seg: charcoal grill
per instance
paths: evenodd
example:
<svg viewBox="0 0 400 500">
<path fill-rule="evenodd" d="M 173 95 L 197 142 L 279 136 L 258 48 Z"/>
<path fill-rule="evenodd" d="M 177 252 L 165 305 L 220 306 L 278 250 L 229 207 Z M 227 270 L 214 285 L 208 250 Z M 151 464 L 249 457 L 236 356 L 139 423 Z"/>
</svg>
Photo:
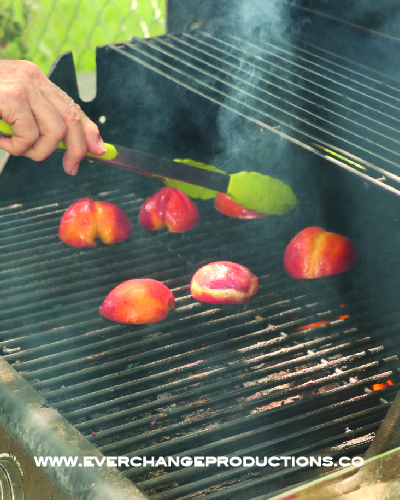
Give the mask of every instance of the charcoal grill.
<svg viewBox="0 0 400 500">
<path fill-rule="evenodd" d="M 397 292 L 400 280 L 396 268 L 399 244 L 398 200 L 399 111 L 400 86 L 395 80 L 315 45 L 311 33 L 299 40 L 241 38 L 230 30 L 212 31 L 205 25 L 193 31 L 97 48 L 97 93 L 93 102 L 80 101 L 71 53 L 61 57 L 50 75 L 98 123 L 105 140 L 171 158 L 186 157 L 212 163 L 229 171 L 252 169 L 275 176 L 291 184 L 298 198 L 298 207 L 285 216 L 249 221 L 231 220 L 215 212 L 211 201 L 198 201 L 202 224 L 185 234 L 149 233 L 135 226 L 141 202 L 163 184 L 157 181 L 86 162 L 75 179 L 64 176 L 57 153 L 39 165 L 22 158 L 10 158 L 2 175 L 0 212 L 2 301 L 1 320 L 1 425 L 29 455 L 94 455 L 137 457 L 254 456 L 364 456 L 398 390 L 399 353 Z M 72 498 L 150 498 L 156 500 L 207 498 L 214 499 L 265 499 L 339 468 L 259 467 L 198 468 L 151 466 L 118 469 L 45 468 L 58 487 Z M 282 264 L 283 251 L 294 234 L 308 225 L 318 225 L 352 238 L 360 255 L 358 266 L 346 273 L 321 280 L 299 281 L 286 276 Z M 62 212 L 77 198 L 88 197 L 118 203 L 134 224 L 133 237 L 125 244 L 81 250 L 64 246 L 56 236 Z M 107 293 L 122 280 L 145 277 L 160 280 L 174 291 L 177 307 L 164 322 L 145 326 L 116 325 L 100 317 L 97 310 Z M 188 290 L 191 276 L 200 266 L 215 260 L 231 260 L 249 267 L 260 279 L 260 291 L 247 306 L 213 306 L 193 301 Z M 24 402 L 46 421 L 46 426 L 30 420 Z M 375 392 L 373 385 L 390 381 L 392 385 Z"/>
</svg>

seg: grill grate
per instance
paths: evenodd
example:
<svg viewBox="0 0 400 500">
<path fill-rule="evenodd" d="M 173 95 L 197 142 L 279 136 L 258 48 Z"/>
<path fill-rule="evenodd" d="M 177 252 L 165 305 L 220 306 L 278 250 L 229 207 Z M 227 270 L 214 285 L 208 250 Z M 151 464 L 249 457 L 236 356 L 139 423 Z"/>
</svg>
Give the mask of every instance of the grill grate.
<svg viewBox="0 0 400 500">
<path fill-rule="evenodd" d="M 270 217 L 254 221 L 234 221 L 214 212 L 211 201 L 198 202 L 202 220 L 198 227 L 181 235 L 164 232 L 150 233 L 136 227 L 131 240 L 125 244 L 81 250 L 67 247 L 57 239 L 57 229 L 62 213 L 74 200 L 85 195 L 88 184 L 93 197 L 117 203 L 134 223 L 143 199 L 159 187 L 154 181 L 135 182 L 135 192 L 129 186 L 106 191 L 99 181 L 98 169 L 91 172 L 88 166 L 89 179 L 73 189 L 53 190 L 22 203 L 0 208 L 2 302 L 1 319 L 1 347 L 4 357 L 69 421 L 107 456 L 236 456 L 309 455 L 354 456 L 365 452 L 398 389 L 397 384 L 375 393 L 368 389 L 373 383 L 397 378 L 397 349 L 388 342 L 400 322 L 395 309 L 373 323 L 370 319 L 367 299 L 354 292 L 354 283 L 363 278 L 364 266 L 327 280 L 296 281 L 286 276 L 282 268 L 282 253 L 299 222 L 295 220 Z M 152 499 L 190 498 L 252 498 L 273 493 L 328 471 L 293 468 L 165 468 L 151 467 L 120 469 Z M 110 323 L 99 316 L 98 308 L 108 291 L 124 279 L 150 277 L 161 280 L 173 290 L 178 307 L 160 324 L 135 327 Z M 190 276 L 204 263 L 220 259 L 238 261 L 260 276 L 261 289 L 248 306 L 211 306 L 193 301 L 189 292 Z"/>
<path fill-rule="evenodd" d="M 365 179 L 399 195 L 399 174 L 400 88 L 397 82 L 362 66 L 311 45 L 296 41 L 295 46 L 284 42 L 247 41 L 232 34 L 225 34 L 219 37 L 205 32 L 196 32 L 177 35 L 170 35 L 149 40 L 135 40 L 131 43 L 115 44 L 110 47 L 156 74 L 163 77 L 258 126 L 292 142 L 329 160 Z"/>
</svg>

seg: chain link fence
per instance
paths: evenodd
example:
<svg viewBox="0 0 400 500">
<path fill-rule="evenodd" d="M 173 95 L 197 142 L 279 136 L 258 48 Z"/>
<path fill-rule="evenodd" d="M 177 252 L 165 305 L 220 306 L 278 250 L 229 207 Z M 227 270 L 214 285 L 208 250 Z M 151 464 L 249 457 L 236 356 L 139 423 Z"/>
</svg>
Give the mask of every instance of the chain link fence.
<svg viewBox="0 0 400 500">
<path fill-rule="evenodd" d="M 0 21 L 0 59 L 28 59 L 39 65 L 43 72 L 47 73 L 55 59 L 64 52 L 72 50 L 78 74 L 95 71 L 95 50 L 96 46 L 128 40 L 134 37 L 147 37 L 165 34 L 165 20 L 166 0 L 1 0 Z"/>
</svg>

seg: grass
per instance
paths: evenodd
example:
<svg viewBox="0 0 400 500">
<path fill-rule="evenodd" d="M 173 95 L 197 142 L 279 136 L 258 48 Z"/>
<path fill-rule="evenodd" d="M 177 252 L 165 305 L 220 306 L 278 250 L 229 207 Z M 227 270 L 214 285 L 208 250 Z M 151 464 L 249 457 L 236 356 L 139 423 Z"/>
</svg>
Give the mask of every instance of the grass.
<svg viewBox="0 0 400 500">
<path fill-rule="evenodd" d="M 46 74 L 57 57 L 67 51 L 72 50 L 76 68 L 78 73 L 91 72 L 95 70 L 95 46 L 128 40 L 134 37 L 142 37 L 156 36 L 165 33 L 165 8 L 166 0 L 1 0 L 7 4 L 1 10 L 6 13 L 0 20 L 0 58 L 21 58 L 33 60 Z M 8 33 L 7 40 L 3 33 Z"/>
</svg>

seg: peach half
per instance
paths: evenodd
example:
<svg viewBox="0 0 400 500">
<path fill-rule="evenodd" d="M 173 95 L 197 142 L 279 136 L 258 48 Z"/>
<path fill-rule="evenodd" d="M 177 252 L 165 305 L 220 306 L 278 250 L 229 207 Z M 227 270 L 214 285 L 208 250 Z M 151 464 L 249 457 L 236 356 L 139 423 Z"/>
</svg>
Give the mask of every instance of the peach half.
<svg viewBox="0 0 400 500">
<path fill-rule="evenodd" d="M 233 200 L 230 196 L 224 193 L 219 192 L 216 196 L 214 201 L 214 205 L 215 209 L 224 215 L 234 218 L 246 220 L 258 219 L 262 218 L 267 217 L 267 214 L 244 208 L 242 205 L 235 202 Z"/>
<path fill-rule="evenodd" d="M 111 244 L 123 242 L 131 236 L 132 227 L 125 213 L 117 206 L 109 202 L 101 201 L 95 201 L 89 198 L 83 198 L 73 203 L 64 213 L 60 223 L 58 235 L 61 240 L 68 245 L 79 248 L 96 246 L 95 238 L 100 238 L 104 244 Z"/>
<path fill-rule="evenodd" d="M 284 255 L 284 267 L 287 273 L 293 277 L 301 279 L 312 279 L 325 277 L 344 272 L 351 268 L 357 262 L 357 256 L 355 248 L 351 240 L 339 234 L 328 232 L 321 228 L 313 226 L 300 231 L 291 241 L 286 248 Z"/>
<path fill-rule="evenodd" d="M 169 288 L 157 280 L 151 279 L 134 279 L 123 282 L 112 290 L 107 296 L 103 302 L 99 310 L 100 315 L 112 321 L 124 324 L 151 324 L 163 320 L 168 316 L 169 310 L 175 308 L 175 300 L 173 294 Z"/>
<path fill-rule="evenodd" d="M 227 261 L 218 261 L 206 265 L 199 269 L 192 277 L 190 288 L 192 296 L 196 299 L 203 302 L 214 304 L 244 304 L 249 302 L 252 295 L 256 294 L 259 290 L 259 285 L 258 278 L 247 268 L 239 264 Z"/>
<path fill-rule="evenodd" d="M 165 227 L 171 232 L 184 232 L 190 230 L 198 224 L 200 218 L 198 210 L 195 204 L 191 201 L 189 197 L 179 190 L 171 187 L 164 187 L 144 201 L 139 213 L 139 225 L 145 229 L 155 231 Z"/>
</svg>

